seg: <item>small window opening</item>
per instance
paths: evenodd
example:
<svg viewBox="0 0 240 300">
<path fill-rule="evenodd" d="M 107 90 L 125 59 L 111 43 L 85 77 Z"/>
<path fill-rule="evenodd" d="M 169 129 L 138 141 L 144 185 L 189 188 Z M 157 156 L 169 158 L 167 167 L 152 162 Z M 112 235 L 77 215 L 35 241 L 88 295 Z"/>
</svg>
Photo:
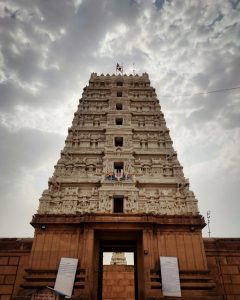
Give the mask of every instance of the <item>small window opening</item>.
<svg viewBox="0 0 240 300">
<path fill-rule="evenodd" d="M 117 92 L 117 97 L 122 97 L 122 92 Z"/>
<path fill-rule="evenodd" d="M 122 110 L 123 108 L 122 103 L 117 103 L 116 106 L 117 111 L 118 110 Z"/>
<path fill-rule="evenodd" d="M 115 137 L 115 147 L 122 147 L 123 145 L 123 137 Z"/>
<path fill-rule="evenodd" d="M 120 172 L 123 170 L 123 162 L 114 162 L 114 170 L 119 173 Z"/>
<path fill-rule="evenodd" d="M 122 196 L 114 196 L 113 199 L 113 212 L 116 213 L 123 213 L 124 211 L 124 197 Z"/>
<path fill-rule="evenodd" d="M 123 86 L 123 82 L 117 82 L 117 86 Z"/>
<path fill-rule="evenodd" d="M 116 125 L 123 125 L 123 118 L 116 118 Z"/>
<path fill-rule="evenodd" d="M 100 86 L 105 86 L 105 82 L 100 82 Z"/>
</svg>

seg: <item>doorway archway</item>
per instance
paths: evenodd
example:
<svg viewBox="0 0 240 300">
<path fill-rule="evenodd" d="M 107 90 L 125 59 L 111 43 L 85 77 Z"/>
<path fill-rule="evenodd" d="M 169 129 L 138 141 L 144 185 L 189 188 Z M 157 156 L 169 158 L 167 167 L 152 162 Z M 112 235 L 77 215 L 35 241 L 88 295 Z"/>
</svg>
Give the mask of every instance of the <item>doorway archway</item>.
<svg viewBox="0 0 240 300">
<path fill-rule="evenodd" d="M 142 299 L 139 296 L 142 284 L 143 277 L 142 266 L 142 231 L 118 231 L 117 233 L 113 231 L 95 231 L 95 244 L 98 250 L 98 254 L 96 258 L 97 268 L 97 276 L 94 277 L 97 281 L 97 300 L 104 300 L 103 295 L 103 274 L 104 270 L 103 263 L 103 252 L 129 252 L 133 253 L 134 261 L 134 274 L 132 274 L 134 278 L 134 286 L 132 287 L 134 290 L 134 295 L 132 299 L 137 300 Z M 113 271 L 113 277 L 111 282 L 112 282 L 114 286 L 114 275 L 116 278 Z M 119 272 L 121 269 L 118 268 L 115 273 Z M 124 280 L 124 274 L 123 277 Z"/>
</svg>

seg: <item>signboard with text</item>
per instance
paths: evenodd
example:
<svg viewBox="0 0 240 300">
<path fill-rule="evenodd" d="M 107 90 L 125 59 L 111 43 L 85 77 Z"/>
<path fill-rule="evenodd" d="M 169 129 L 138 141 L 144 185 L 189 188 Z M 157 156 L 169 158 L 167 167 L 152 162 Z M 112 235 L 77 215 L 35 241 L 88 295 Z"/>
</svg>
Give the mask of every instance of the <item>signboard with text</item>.
<svg viewBox="0 0 240 300">
<path fill-rule="evenodd" d="M 162 290 L 163 296 L 181 297 L 181 291 L 179 274 L 178 261 L 177 257 L 169 257 L 161 256 L 160 259 L 161 274 L 162 280 Z"/>
<path fill-rule="evenodd" d="M 78 259 L 72 258 L 61 258 L 61 259 L 56 280 L 55 284 L 54 289 L 57 293 L 70 297 L 72 296 L 72 292 L 75 278 L 78 261 Z"/>
</svg>

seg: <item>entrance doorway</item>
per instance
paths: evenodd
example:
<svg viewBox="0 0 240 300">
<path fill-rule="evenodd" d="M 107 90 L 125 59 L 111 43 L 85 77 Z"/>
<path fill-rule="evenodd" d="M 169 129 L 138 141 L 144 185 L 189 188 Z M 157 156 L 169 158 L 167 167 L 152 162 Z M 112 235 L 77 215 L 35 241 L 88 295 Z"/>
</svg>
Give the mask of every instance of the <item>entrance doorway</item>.
<svg viewBox="0 0 240 300">
<path fill-rule="evenodd" d="M 98 278 L 96 278 L 98 282 L 97 297 L 98 300 L 107 300 L 105 299 L 113 300 L 120 299 L 139 300 L 139 282 L 141 282 L 143 272 L 139 272 L 139 269 L 142 269 L 141 258 L 141 232 L 117 232 L 117 233 L 111 232 L 100 232 L 96 234 L 98 242 L 98 264 L 97 268 L 98 272 Z M 120 260 L 124 261 L 122 253 L 123 254 L 124 252 L 127 264 L 111 264 L 112 253 L 115 253 L 115 258 L 117 255 L 118 261 L 120 255 Z M 107 255 L 108 259 L 106 260 Z"/>
<path fill-rule="evenodd" d="M 134 252 L 103 252 L 103 260 L 102 283 L 102 300 L 117 300 L 122 299 L 135 300 L 135 283 L 134 276 L 135 278 L 134 265 Z"/>
</svg>

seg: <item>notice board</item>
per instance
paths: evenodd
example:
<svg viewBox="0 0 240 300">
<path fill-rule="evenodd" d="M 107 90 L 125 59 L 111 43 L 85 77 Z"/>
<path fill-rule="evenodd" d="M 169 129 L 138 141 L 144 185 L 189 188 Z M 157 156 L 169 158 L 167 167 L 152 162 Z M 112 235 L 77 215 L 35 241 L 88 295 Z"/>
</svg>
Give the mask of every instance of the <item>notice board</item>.
<svg viewBox="0 0 240 300">
<path fill-rule="evenodd" d="M 161 256 L 160 259 L 160 263 L 162 282 L 162 290 L 163 296 L 181 297 L 181 291 L 179 274 L 178 261 L 177 257 L 171 257 Z"/>
<path fill-rule="evenodd" d="M 72 258 L 61 258 L 56 280 L 55 284 L 54 289 L 57 293 L 59 293 L 68 297 L 71 297 L 75 278 L 78 261 L 78 259 Z"/>
</svg>

